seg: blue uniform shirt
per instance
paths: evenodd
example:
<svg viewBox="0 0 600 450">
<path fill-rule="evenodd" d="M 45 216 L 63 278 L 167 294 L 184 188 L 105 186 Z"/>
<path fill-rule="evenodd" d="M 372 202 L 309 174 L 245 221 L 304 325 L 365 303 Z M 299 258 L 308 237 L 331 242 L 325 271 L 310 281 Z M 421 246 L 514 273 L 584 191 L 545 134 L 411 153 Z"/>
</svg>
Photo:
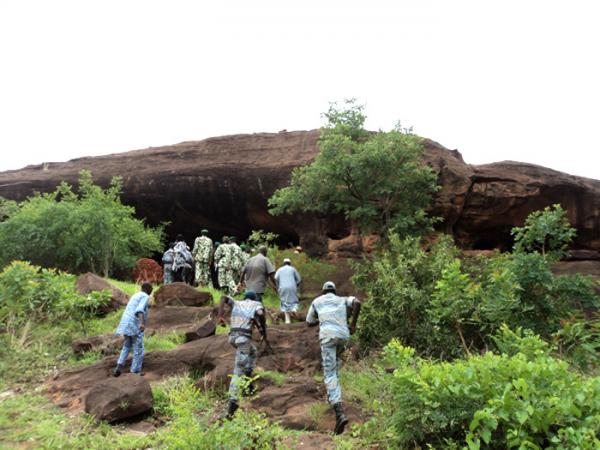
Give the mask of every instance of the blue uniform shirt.
<svg viewBox="0 0 600 450">
<path fill-rule="evenodd" d="M 347 308 L 352 306 L 355 297 L 342 297 L 330 292 L 315 299 L 312 303 L 306 317 L 306 321 L 311 324 L 319 323 L 320 327 L 319 334 L 319 340 L 323 343 L 332 338 L 339 339 L 348 340 L 350 336 L 347 320 Z"/>
<path fill-rule="evenodd" d="M 147 321 L 148 315 L 148 309 L 149 295 L 142 291 L 135 294 L 131 297 L 122 316 L 121 320 L 116 330 L 115 334 L 120 335 L 132 336 L 140 334 L 139 326 L 139 322 L 136 316 L 141 311 L 144 315 L 144 322 Z"/>
</svg>

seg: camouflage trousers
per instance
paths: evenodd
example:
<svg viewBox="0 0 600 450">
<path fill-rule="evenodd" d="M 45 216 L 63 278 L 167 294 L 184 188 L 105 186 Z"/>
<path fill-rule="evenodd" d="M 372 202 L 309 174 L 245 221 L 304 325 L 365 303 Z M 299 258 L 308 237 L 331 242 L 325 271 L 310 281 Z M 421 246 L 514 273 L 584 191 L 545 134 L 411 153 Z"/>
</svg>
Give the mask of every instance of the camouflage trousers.
<svg viewBox="0 0 600 450">
<path fill-rule="evenodd" d="M 342 399 L 338 373 L 341 366 L 341 361 L 340 356 L 345 348 L 346 340 L 333 338 L 329 338 L 321 342 L 321 353 L 324 376 L 324 381 L 327 391 L 328 400 L 331 405 L 341 402 Z"/>
<path fill-rule="evenodd" d="M 138 335 L 130 336 L 124 336 L 124 340 L 123 347 L 117 362 L 118 365 L 123 366 L 131 350 L 133 350 L 133 358 L 130 369 L 131 373 L 137 373 L 141 372 L 142 365 L 144 357 L 144 333 L 140 332 Z"/>
<path fill-rule="evenodd" d="M 197 284 L 203 287 L 212 287 L 212 283 L 210 269 L 209 261 L 196 261 L 195 266 L 195 280 Z"/>
<path fill-rule="evenodd" d="M 238 394 L 240 382 L 244 375 L 248 377 L 252 376 L 252 373 L 255 365 L 257 354 L 257 349 L 251 338 L 241 335 L 236 336 L 231 336 L 229 340 L 230 344 L 236 348 L 236 353 L 234 365 L 234 369 L 229 388 L 229 398 L 232 400 L 238 400 Z"/>
<path fill-rule="evenodd" d="M 229 295 L 234 295 L 237 287 L 236 281 L 234 277 L 234 269 L 219 268 L 218 273 L 218 280 L 220 288 L 225 291 Z"/>
</svg>

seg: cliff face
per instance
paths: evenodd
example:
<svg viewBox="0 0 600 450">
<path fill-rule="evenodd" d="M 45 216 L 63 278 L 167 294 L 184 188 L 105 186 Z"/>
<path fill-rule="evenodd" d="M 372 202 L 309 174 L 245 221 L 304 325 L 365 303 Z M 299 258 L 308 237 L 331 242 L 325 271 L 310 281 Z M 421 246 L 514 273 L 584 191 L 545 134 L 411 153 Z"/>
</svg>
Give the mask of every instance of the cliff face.
<svg viewBox="0 0 600 450">
<path fill-rule="evenodd" d="M 223 234 L 245 236 L 254 228 L 278 232 L 285 242 L 298 242 L 314 253 L 325 253 L 329 239 L 342 239 L 351 232 L 341 217 L 318 218 L 305 215 L 290 217 L 273 217 L 268 214 L 267 201 L 274 191 L 288 184 L 292 168 L 311 162 L 318 152 L 318 130 L 228 136 L 97 157 L 80 158 L 63 163 L 48 163 L 0 173 L 0 196 L 20 201 L 35 191 L 51 191 L 62 180 L 75 184 L 80 169 L 91 170 L 96 181 L 105 186 L 114 175 L 122 175 L 124 183 L 123 201 L 135 207 L 139 216 L 145 217 L 150 225 L 170 221 L 169 234 L 182 232 L 190 242 L 202 227 L 208 228 L 217 239 Z M 438 172 L 441 186 L 431 212 L 444 218 L 441 229 L 453 233 L 462 247 L 480 249 L 509 246 L 511 227 L 521 225 L 529 212 L 560 202 L 568 212 L 571 222 L 578 230 L 576 247 L 589 251 L 588 256 L 600 251 L 600 181 L 576 177 L 538 166 L 513 162 L 505 162 L 479 166 L 467 165 L 457 151 L 451 151 L 432 141 L 426 140 L 424 160 Z"/>
</svg>

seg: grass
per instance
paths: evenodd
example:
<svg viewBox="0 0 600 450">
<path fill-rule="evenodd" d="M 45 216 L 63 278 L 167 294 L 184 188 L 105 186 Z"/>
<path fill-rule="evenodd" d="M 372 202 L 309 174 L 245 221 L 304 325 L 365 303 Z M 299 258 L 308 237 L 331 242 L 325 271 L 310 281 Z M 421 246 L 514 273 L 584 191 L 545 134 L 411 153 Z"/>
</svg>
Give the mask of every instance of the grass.
<svg viewBox="0 0 600 450">
<path fill-rule="evenodd" d="M 279 387 L 283 386 L 287 377 L 284 373 L 266 370 L 262 371 L 257 371 L 256 375 L 260 378 L 268 379 L 272 381 Z"/>
</svg>

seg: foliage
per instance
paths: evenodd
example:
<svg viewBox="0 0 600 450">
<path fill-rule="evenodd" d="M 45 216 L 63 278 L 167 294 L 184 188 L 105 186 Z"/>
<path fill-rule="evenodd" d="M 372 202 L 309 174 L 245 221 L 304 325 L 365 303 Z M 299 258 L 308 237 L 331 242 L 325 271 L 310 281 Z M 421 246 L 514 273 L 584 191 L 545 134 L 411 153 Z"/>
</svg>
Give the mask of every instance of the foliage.
<svg viewBox="0 0 600 450">
<path fill-rule="evenodd" d="M 515 241 L 514 248 L 515 252 L 525 253 L 538 252 L 545 256 L 547 255 L 553 259 L 558 259 L 566 254 L 566 250 L 576 234 L 576 230 L 571 226 L 566 215 L 566 211 L 562 209 L 561 204 L 556 204 L 551 207 L 547 207 L 542 211 L 537 211 L 530 214 L 527 218 L 523 227 L 515 227 L 512 231 Z"/>
<path fill-rule="evenodd" d="M 561 328 L 552 335 L 552 342 L 557 352 L 560 357 L 569 361 L 575 366 L 583 371 L 589 372 L 600 367 L 600 319 L 596 318 L 588 321 L 575 318 L 572 318 L 561 322 Z"/>
<path fill-rule="evenodd" d="M 423 355 L 450 358 L 488 347 L 492 343 L 490 337 L 505 323 L 511 327 L 529 329 L 547 339 L 561 328 L 561 321 L 569 318 L 581 311 L 597 307 L 599 303 L 590 278 L 582 276 L 554 276 L 550 268 L 551 260 L 536 252 L 507 254 L 465 263 L 456 258 L 457 251 L 448 238 L 444 238 L 427 252 L 420 248 L 419 240 L 391 237 L 389 248 L 382 250 L 373 260 L 366 260 L 359 266 L 353 282 L 367 294 L 357 335 L 366 347 L 380 346 L 395 337 L 414 347 Z"/>
<path fill-rule="evenodd" d="M 81 171 L 79 182 L 79 194 L 75 193 L 69 185 L 63 182 L 53 193 L 36 194 L 18 205 L 0 225 L 0 245 L 3 249 L 0 259 L 0 267 L 13 260 L 22 259 L 44 267 L 54 267 L 74 273 L 89 271 L 106 276 L 116 270 L 133 267 L 137 259 L 162 249 L 163 232 L 161 227 L 154 229 L 146 226 L 143 221 L 135 218 L 135 209 L 122 204 L 120 200 L 122 182 L 119 177 L 114 177 L 107 189 L 94 185 L 90 171 Z"/>
<path fill-rule="evenodd" d="M 392 341 L 386 348 L 387 359 L 395 368 L 391 382 L 392 396 L 390 401 L 403 406 L 394 412 L 391 420 L 399 447 L 430 445 L 444 447 L 461 443 L 471 449 L 516 447 L 537 449 L 546 448 L 596 448 L 600 443 L 596 433 L 600 426 L 600 378 L 585 378 L 569 370 L 568 364 L 550 356 L 542 341 L 531 336 L 521 338 L 514 334 L 515 346 L 522 350 L 515 353 L 498 355 L 491 352 L 448 363 L 437 363 L 413 357 L 398 341 Z"/>
<path fill-rule="evenodd" d="M 275 233 L 271 232 L 266 232 L 262 230 L 253 230 L 247 240 L 249 246 L 253 249 L 259 249 L 257 248 L 264 245 L 269 248 L 274 246 L 275 241 L 278 239 L 279 235 Z"/>
<path fill-rule="evenodd" d="M 415 135 L 405 133 L 398 129 L 387 132 L 370 133 L 364 129 L 365 116 L 362 107 L 351 100 L 343 108 L 333 103 L 325 116 L 328 122 L 321 132 L 319 143 L 320 151 L 313 163 L 293 169 L 290 185 L 277 191 L 269 200 L 270 212 L 276 214 L 300 212 L 322 214 L 340 213 L 356 224 L 363 233 L 375 232 L 385 237 L 390 230 L 403 235 L 412 233 L 428 228 L 432 222 L 424 211 L 429 205 L 432 195 L 437 189 L 437 176 L 431 168 L 421 163 L 419 159 L 423 150 L 422 139 Z"/>
<path fill-rule="evenodd" d="M 0 321 L 10 336 L 15 337 L 21 335 L 17 340 L 22 346 L 31 325 L 45 320 L 54 321 L 71 318 L 77 321 L 85 331 L 85 322 L 97 314 L 98 310 L 108 303 L 111 293 L 103 291 L 90 293 L 86 296 L 80 296 L 75 290 L 73 276 L 53 269 L 43 269 L 21 261 L 15 261 L 5 268 L 0 274 Z"/>
</svg>

